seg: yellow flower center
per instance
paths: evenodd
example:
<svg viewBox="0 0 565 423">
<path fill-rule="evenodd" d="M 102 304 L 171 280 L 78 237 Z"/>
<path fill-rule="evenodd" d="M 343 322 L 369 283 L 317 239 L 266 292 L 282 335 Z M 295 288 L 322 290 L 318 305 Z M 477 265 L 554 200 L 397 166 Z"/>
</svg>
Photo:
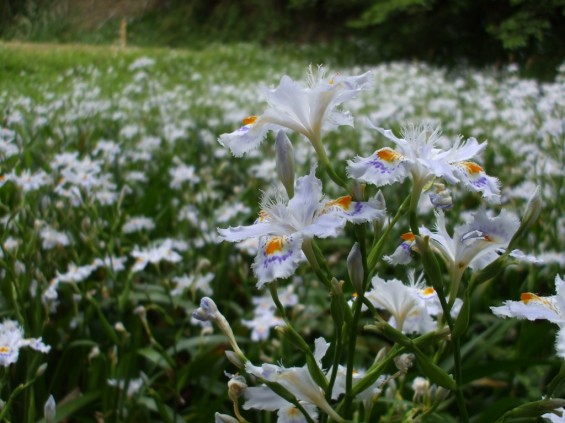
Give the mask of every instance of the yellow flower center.
<svg viewBox="0 0 565 423">
<path fill-rule="evenodd" d="M 6 354 L 10 352 L 10 348 L 7 346 L 0 346 L 0 354 Z"/>
</svg>

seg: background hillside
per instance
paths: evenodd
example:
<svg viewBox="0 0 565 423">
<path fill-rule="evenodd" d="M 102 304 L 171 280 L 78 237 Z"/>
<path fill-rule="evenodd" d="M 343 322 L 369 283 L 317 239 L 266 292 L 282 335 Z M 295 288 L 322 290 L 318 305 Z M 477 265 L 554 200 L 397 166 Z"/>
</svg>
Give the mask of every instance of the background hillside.
<svg viewBox="0 0 565 423">
<path fill-rule="evenodd" d="M 450 65 L 468 63 L 476 65 L 514 63 L 522 64 L 530 73 L 550 77 L 565 58 L 565 3 L 560 0 L 450 0 L 213 0 L 3 0 L 0 4 L 0 36 L 5 39 L 99 43 L 116 43 L 121 19 L 126 19 L 128 44 L 142 46 L 199 47 L 214 42 L 252 42 L 264 45 L 282 43 L 330 45 L 336 48 L 342 60 L 373 62 L 384 60 L 415 59 Z"/>
</svg>

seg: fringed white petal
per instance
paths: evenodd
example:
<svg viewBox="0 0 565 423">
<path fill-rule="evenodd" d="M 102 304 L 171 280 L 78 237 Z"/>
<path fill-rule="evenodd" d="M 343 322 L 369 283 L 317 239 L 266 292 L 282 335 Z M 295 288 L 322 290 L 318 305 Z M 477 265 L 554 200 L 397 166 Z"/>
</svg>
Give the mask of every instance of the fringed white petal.
<svg viewBox="0 0 565 423">
<path fill-rule="evenodd" d="M 244 125 L 238 129 L 231 133 L 226 133 L 221 135 L 218 140 L 221 145 L 229 148 L 234 156 L 239 157 L 243 156 L 244 154 L 257 148 L 261 144 L 269 130 L 274 130 L 278 128 L 277 126 L 268 124 L 262 120 L 261 116 L 257 121 L 251 124 Z"/>
<path fill-rule="evenodd" d="M 259 222 L 248 226 L 241 226 L 225 228 L 217 228 L 221 240 L 225 240 L 231 242 L 239 242 L 249 238 L 254 238 L 263 236 L 271 234 L 273 230 L 273 226 L 269 223 Z"/>
<path fill-rule="evenodd" d="M 257 288 L 261 288 L 264 284 L 280 278 L 287 278 L 293 275 L 298 266 L 301 262 L 305 261 L 305 257 L 301 249 L 303 237 L 295 235 L 288 236 L 272 236 L 262 237 L 259 242 L 260 247 L 254 263 L 252 267 L 256 276 L 258 279 Z"/>
<path fill-rule="evenodd" d="M 412 248 L 413 242 L 409 241 L 404 241 L 396 248 L 392 255 L 384 256 L 384 260 L 393 265 L 406 265 L 412 261 Z"/>
<path fill-rule="evenodd" d="M 404 156 L 392 149 L 388 148 L 383 148 L 376 151 L 372 156 L 366 157 L 357 156 L 354 160 L 349 160 L 347 170 L 349 177 L 378 186 L 390 184 L 404 180 L 408 174 L 405 164 L 406 160 Z"/>
<path fill-rule="evenodd" d="M 498 179 L 487 175 L 484 171 L 482 167 L 472 162 L 462 161 L 464 162 L 458 162 L 451 165 L 455 175 L 467 188 L 475 192 L 481 192 L 484 198 L 491 203 L 500 203 L 500 183 Z"/>
<path fill-rule="evenodd" d="M 327 213 L 335 213 L 350 222 L 358 224 L 359 223 L 370 222 L 385 217 L 386 211 L 380 208 L 381 204 L 375 197 L 367 202 L 358 202 L 352 200 L 351 196 L 344 196 L 335 200 L 331 200 L 324 204 L 323 211 Z"/>
</svg>

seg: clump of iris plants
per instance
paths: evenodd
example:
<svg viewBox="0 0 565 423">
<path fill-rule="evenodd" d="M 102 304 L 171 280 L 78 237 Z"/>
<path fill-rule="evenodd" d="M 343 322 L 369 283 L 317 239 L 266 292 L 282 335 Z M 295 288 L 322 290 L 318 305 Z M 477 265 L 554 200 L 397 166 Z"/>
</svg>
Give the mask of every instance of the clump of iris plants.
<svg viewBox="0 0 565 423">
<path fill-rule="evenodd" d="M 218 141 L 238 157 L 257 149 L 270 131 L 276 133 L 275 146 L 279 187 L 261 199 L 256 220 L 252 225 L 218 228 L 220 239 L 236 244 L 254 238 L 258 246 L 252 268 L 257 287 L 268 289 L 280 318 L 279 331 L 301 355 L 303 363 L 287 365 L 284 357 L 273 355 L 269 361 L 251 359 L 237 343 L 229 324 L 212 299 L 206 296 L 192 316 L 199 320 L 215 322 L 229 338 L 232 350 L 225 353 L 236 369 L 227 386 L 235 417 L 217 413 L 216 422 L 253 421 L 247 410 L 276 411 L 278 422 L 421 421 L 449 408 L 458 421 L 468 422 L 474 411 L 469 409 L 461 343 L 474 312 L 471 297 L 485 284 L 496 280 L 508 266 L 518 261 L 535 263 L 539 260 L 515 248 L 535 224 L 542 206 L 539 188 L 533 190 L 521 219 L 503 208 L 499 213 L 490 208 L 501 203 L 501 181 L 487 174 L 478 157 L 488 146 L 472 138 L 445 139 L 438 122 L 407 123 L 399 133 L 366 122 L 385 145 L 341 161 L 330 156 L 323 135 L 341 125 L 353 125 L 352 115 L 337 108 L 368 88 L 373 78 L 370 72 L 357 76 L 327 76 L 324 68 L 310 69 L 306 86 L 284 75 L 278 87 L 263 92 L 269 107 L 260 115 L 247 116 L 238 130 L 220 136 Z M 330 336 L 314 338 L 299 331 L 300 315 L 292 320 L 279 297 L 279 285 L 292 286 L 295 273 L 303 266 L 310 266 L 327 297 L 325 317 L 333 326 Z M 545 298 L 531 293 L 492 309 L 497 316 L 544 319 L 563 326 L 563 281 L 557 276 L 557 295 Z M 561 415 L 564 400 L 552 398 L 550 393 L 540 401 L 515 408 L 500 418 Z M 311 146 L 310 169 L 297 167 L 293 146 L 286 133 L 299 133 Z M 465 223 L 452 225 L 459 220 L 449 212 L 466 195 L 460 188 L 470 191 L 479 209 L 466 215 Z M 383 346 L 362 356 L 356 353 L 361 346 L 368 348 L 364 338 L 376 336 L 385 341 Z M 343 247 L 349 242 L 345 276 L 331 250 Z M 413 398 L 404 397 L 398 386 L 412 380 Z M 386 254 L 398 230 L 402 232 L 400 245 L 390 254 Z M 407 191 L 408 195 L 393 208 L 387 199 Z M 557 339 L 557 355 L 562 357 L 564 347 L 560 330 Z M 391 267 L 400 278 L 388 277 Z M 430 220 L 428 209 L 435 210 Z M 325 192 L 340 193 L 336 197 Z"/>
</svg>

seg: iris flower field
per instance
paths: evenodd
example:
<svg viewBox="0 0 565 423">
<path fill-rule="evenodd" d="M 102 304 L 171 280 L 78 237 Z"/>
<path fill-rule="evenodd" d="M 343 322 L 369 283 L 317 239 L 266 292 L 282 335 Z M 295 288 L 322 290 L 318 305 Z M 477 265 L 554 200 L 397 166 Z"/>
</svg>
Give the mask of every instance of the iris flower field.
<svg viewBox="0 0 565 423">
<path fill-rule="evenodd" d="M 494 422 L 565 421 L 565 64 L 551 83 L 522 78 L 518 67 L 446 69 L 412 61 L 342 68 L 329 54 L 324 63 L 312 63 L 307 50 L 212 45 L 200 51 L 21 44 L 9 43 L 0 46 L 0 421 L 30 422 Z"/>
</svg>

